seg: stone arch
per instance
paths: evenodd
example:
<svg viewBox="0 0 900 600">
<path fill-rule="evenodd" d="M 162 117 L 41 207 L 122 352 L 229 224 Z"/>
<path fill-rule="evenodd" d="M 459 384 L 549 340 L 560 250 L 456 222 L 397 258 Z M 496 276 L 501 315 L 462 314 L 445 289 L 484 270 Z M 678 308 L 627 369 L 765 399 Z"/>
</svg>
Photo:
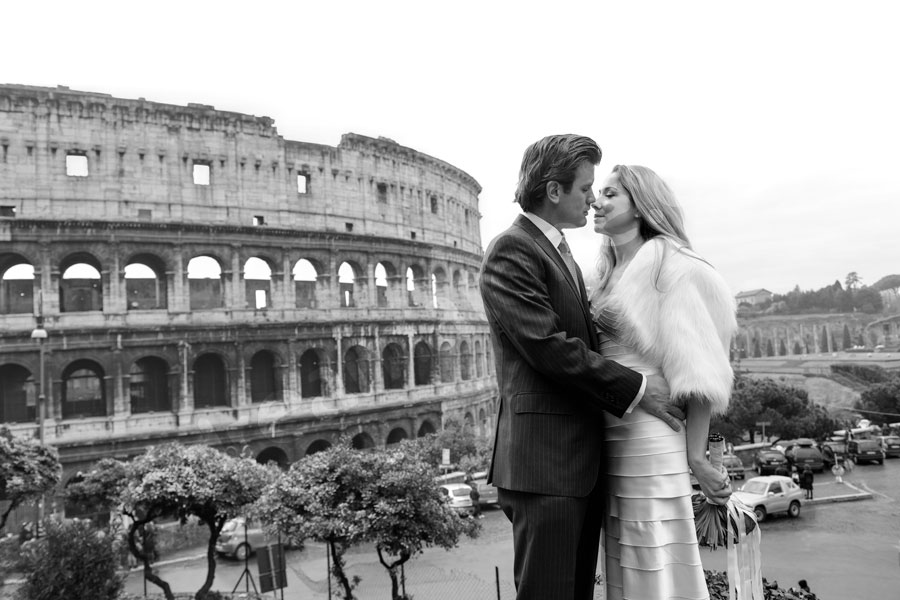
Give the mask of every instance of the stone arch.
<svg viewBox="0 0 900 600">
<path fill-rule="evenodd" d="M 432 351 L 430 346 L 424 341 L 419 341 L 414 348 L 414 381 L 415 385 L 427 385 L 431 383 L 432 377 Z"/>
<path fill-rule="evenodd" d="M 80 312 L 103 311 L 103 282 L 101 272 L 101 264 L 95 257 L 87 253 L 75 253 L 66 257 L 60 264 L 59 297 L 60 312 Z"/>
<path fill-rule="evenodd" d="M 103 368 L 97 363 L 88 359 L 79 359 L 69 364 L 62 372 L 61 406 L 63 419 L 69 419 L 87 417 L 102 417 L 108 415 L 105 384 L 104 386 L 105 374 Z"/>
<path fill-rule="evenodd" d="M 480 378 L 484 376 L 484 356 L 482 348 L 482 344 L 480 340 L 475 340 L 475 373 L 477 378 Z"/>
<path fill-rule="evenodd" d="M 400 297 L 396 290 L 398 285 L 397 268 L 390 262 L 382 261 L 376 264 L 375 270 L 376 302 L 378 307 L 389 307 L 392 303 L 391 299 Z"/>
<path fill-rule="evenodd" d="M 351 261 L 343 261 L 338 268 L 339 297 L 339 306 L 346 308 L 358 306 L 356 297 L 358 295 L 357 284 L 365 278 L 363 272 L 359 265 Z"/>
<path fill-rule="evenodd" d="M 436 429 L 433 423 L 430 420 L 426 419 L 420 424 L 417 434 L 417 437 L 422 437 L 436 433 Z"/>
<path fill-rule="evenodd" d="M 0 255 L 0 314 L 25 314 L 33 312 L 34 306 L 35 269 L 31 263 L 21 255 L 11 253 Z"/>
<path fill-rule="evenodd" d="M 272 303 L 272 275 L 273 269 L 269 260 L 258 256 L 247 257 L 243 267 L 246 307 L 259 310 L 271 307 Z"/>
<path fill-rule="evenodd" d="M 320 270 L 316 266 L 314 262 L 305 258 L 301 258 L 294 266 L 292 271 L 295 288 L 295 308 L 315 308 L 317 304 L 316 298 L 317 294 L 317 282 Z"/>
<path fill-rule="evenodd" d="M 322 396 L 324 388 L 323 382 L 324 378 L 325 361 L 323 352 L 317 348 L 312 348 L 305 351 L 301 356 L 299 360 L 301 387 L 301 397 L 305 398 Z"/>
<path fill-rule="evenodd" d="M 366 432 L 361 432 L 352 437 L 352 448 L 359 450 L 365 450 L 375 448 L 375 444 L 374 440 L 370 434 Z"/>
<path fill-rule="evenodd" d="M 280 400 L 282 396 L 280 383 L 278 359 L 270 350 L 260 350 L 253 355 L 250 362 L 250 394 L 252 403 L 257 403 Z"/>
<path fill-rule="evenodd" d="M 479 434 L 483 436 L 488 435 L 489 431 L 489 426 L 487 418 L 486 412 L 484 408 L 480 408 L 478 418 L 479 416 Z"/>
<path fill-rule="evenodd" d="M 467 411 L 464 416 L 464 427 L 474 430 L 474 419 L 473 414 L 469 411 Z"/>
<path fill-rule="evenodd" d="M 9 363 L 0 366 L 0 423 L 21 423 L 34 422 L 36 418 L 36 391 L 35 379 L 30 371 L 21 365 Z"/>
<path fill-rule="evenodd" d="M 323 451 L 330 449 L 332 447 L 332 443 L 330 441 L 323 439 L 317 439 L 307 446 L 307 448 L 305 452 L 305 456 L 307 456 Z"/>
<path fill-rule="evenodd" d="M 135 361 L 130 368 L 129 387 L 129 400 L 132 414 L 152 412 L 163 412 L 172 410 L 172 406 L 169 391 L 168 375 L 169 367 L 166 361 L 156 356 L 146 356 Z"/>
<path fill-rule="evenodd" d="M 401 389 L 405 387 L 406 381 L 406 363 L 402 347 L 398 344 L 393 342 L 386 345 L 382 353 L 383 384 L 385 389 Z"/>
<path fill-rule="evenodd" d="M 193 364 L 193 395 L 195 408 L 209 408 L 229 405 L 228 383 L 226 366 L 223 360 L 217 353 L 204 353 L 197 357 Z"/>
<path fill-rule="evenodd" d="M 256 457 L 256 461 L 261 464 L 266 465 L 272 462 L 276 463 L 279 468 L 283 470 L 287 470 L 290 463 L 288 456 L 284 449 L 278 446 L 269 446 L 261 451 Z"/>
<path fill-rule="evenodd" d="M 126 296 L 126 309 L 131 310 L 155 310 L 167 308 L 167 284 L 165 263 L 157 256 L 150 254 L 138 254 L 129 259 L 124 269 L 124 273 Z"/>
<path fill-rule="evenodd" d="M 190 259 L 187 268 L 188 287 L 190 299 L 190 310 L 201 310 L 221 308 L 225 306 L 223 291 L 223 277 L 221 264 L 217 258 L 209 255 L 199 255 Z"/>
<path fill-rule="evenodd" d="M 394 427 L 389 433 L 386 440 L 386 445 L 390 445 L 398 443 L 403 440 L 408 439 L 408 435 L 406 431 L 403 427 Z"/>
<path fill-rule="evenodd" d="M 367 349 L 359 345 L 355 345 L 347 349 L 343 357 L 343 373 L 344 391 L 349 394 L 356 393 L 368 393 L 370 388 L 369 353 Z"/>
<path fill-rule="evenodd" d="M 436 267 L 432 273 L 431 278 L 431 295 L 432 301 L 431 303 L 433 308 L 449 308 L 449 289 L 448 278 L 445 270 L 441 267 Z"/>
<path fill-rule="evenodd" d="M 452 350 L 452 345 L 446 341 L 441 344 L 439 354 L 439 363 L 441 379 L 441 382 L 446 383 L 454 382 L 455 376 L 455 361 Z"/>
<path fill-rule="evenodd" d="M 463 381 L 472 379 L 471 366 L 471 358 L 468 341 L 462 340 L 459 345 L 460 376 Z"/>
</svg>

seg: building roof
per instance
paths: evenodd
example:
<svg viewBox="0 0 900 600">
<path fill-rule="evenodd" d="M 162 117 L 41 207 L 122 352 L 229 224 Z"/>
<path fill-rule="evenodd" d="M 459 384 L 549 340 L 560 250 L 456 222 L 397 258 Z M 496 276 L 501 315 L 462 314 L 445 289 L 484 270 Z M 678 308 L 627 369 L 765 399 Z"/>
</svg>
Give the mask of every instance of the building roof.
<svg viewBox="0 0 900 600">
<path fill-rule="evenodd" d="M 739 292 L 736 296 L 737 298 L 755 296 L 761 293 L 771 294 L 773 293 L 763 288 L 757 289 L 749 291 L 745 291 Z"/>
</svg>

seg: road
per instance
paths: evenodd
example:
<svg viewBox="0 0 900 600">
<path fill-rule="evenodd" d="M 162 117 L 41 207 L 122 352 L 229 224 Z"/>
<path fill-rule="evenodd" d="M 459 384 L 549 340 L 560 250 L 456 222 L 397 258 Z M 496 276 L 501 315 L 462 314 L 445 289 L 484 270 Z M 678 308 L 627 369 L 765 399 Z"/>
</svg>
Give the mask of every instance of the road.
<svg viewBox="0 0 900 600">
<path fill-rule="evenodd" d="M 787 589 L 803 577 L 822 600 L 894 599 L 900 596 L 900 460 L 895 458 L 882 465 L 860 465 L 845 480 L 874 494 L 870 500 L 804 506 L 800 518 L 772 517 L 761 524 L 762 540 L 763 576 Z M 454 550 L 429 549 L 406 567 L 407 591 L 419 600 L 447 598 L 496 599 L 495 573 L 499 573 L 501 596 L 504 600 L 513 597 L 511 534 L 509 526 L 501 511 L 488 509 L 482 522 L 483 530 L 477 539 L 464 541 Z M 304 551 L 288 551 L 288 587 L 283 595 L 286 600 L 323 600 L 328 598 L 324 547 L 310 544 Z M 370 546 L 352 551 L 348 558 L 349 572 L 363 578 L 357 590 L 360 600 L 390 598 L 388 577 Z M 172 583 L 174 591 L 196 591 L 205 574 L 204 562 L 193 561 L 160 568 L 162 576 Z M 214 589 L 231 592 L 243 571 L 242 563 L 219 559 Z M 708 552 L 704 550 L 701 555 L 706 568 L 725 571 L 725 551 Z M 129 576 L 126 588 L 133 593 L 141 593 L 143 585 L 140 573 Z M 817 475 L 817 484 L 822 488 L 834 479 L 829 475 Z M 251 560 L 249 568 L 258 585 L 256 562 Z M 153 593 L 156 587 L 148 583 L 148 590 Z M 246 588 L 244 579 L 238 589 Z"/>
</svg>

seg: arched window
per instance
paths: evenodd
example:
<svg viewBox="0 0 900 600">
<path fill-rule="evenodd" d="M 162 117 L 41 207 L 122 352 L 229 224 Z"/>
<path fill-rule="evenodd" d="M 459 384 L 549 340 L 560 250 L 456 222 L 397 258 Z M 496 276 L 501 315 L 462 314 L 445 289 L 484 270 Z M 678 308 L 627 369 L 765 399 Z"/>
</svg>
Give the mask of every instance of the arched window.
<svg viewBox="0 0 900 600">
<path fill-rule="evenodd" d="M 423 294 L 421 287 L 422 276 L 417 267 L 409 267 L 406 272 L 406 279 L 407 301 L 409 307 L 416 307 L 423 306 Z"/>
<path fill-rule="evenodd" d="M 245 263 L 243 272 L 245 285 L 246 306 L 249 308 L 264 309 L 271 306 L 271 282 L 272 270 L 268 263 L 260 258 L 256 257 L 249 257 Z"/>
<path fill-rule="evenodd" d="M 198 357 L 194 363 L 194 375 L 193 379 L 194 387 L 194 402 L 195 408 L 209 408 L 229 405 L 227 386 L 227 379 L 225 366 L 221 358 L 214 354 L 208 353 Z"/>
<path fill-rule="evenodd" d="M 251 371 L 250 375 L 251 391 L 251 401 L 255 403 L 279 400 L 281 396 L 275 357 L 270 351 L 263 350 L 256 353 L 251 359 Z"/>
<path fill-rule="evenodd" d="M 417 437 L 423 437 L 427 435 L 435 434 L 436 432 L 435 426 L 428 420 L 426 420 L 421 423 L 417 433 Z"/>
<path fill-rule="evenodd" d="M 303 353 L 300 359 L 301 397 L 318 397 L 323 395 L 322 390 L 322 376 L 319 355 L 313 348 Z"/>
<path fill-rule="evenodd" d="M 33 312 L 34 269 L 32 265 L 25 263 L 19 263 L 8 267 L 0 273 L 0 314 L 25 314 Z M 6 262 L 0 257 L 0 265 Z M 21 260 L 14 258 L 10 260 Z"/>
<path fill-rule="evenodd" d="M 307 456 L 329 449 L 332 445 L 329 441 L 320 439 L 311 443 L 307 448 L 305 455 Z"/>
<path fill-rule="evenodd" d="M 471 379 L 471 358 L 469 350 L 469 346 L 466 341 L 462 341 L 459 346 L 460 374 L 461 380 L 467 380 Z"/>
<path fill-rule="evenodd" d="M 475 363 L 476 377 L 480 378 L 484 376 L 484 355 L 482 349 L 482 344 L 480 340 L 475 340 Z"/>
<path fill-rule="evenodd" d="M 64 269 L 60 284 L 60 312 L 75 312 L 102 311 L 102 291 L 101 274 L 96 266 L 84 262 L 77 262 Z"/>
<path fill-rule="evenodd" d="M 382 354 L 383 380 L 385 389 L 401 389 L 405 387 L 406 372 L 403 352 L 400 346 L 395 343 L 390 343 L 385 348 Z"/>
<path fill-rule="evenodd" d="M 124 269 L 127 303 L 128 310 L 142 310 L 165 309 L 167 305 L 167 291 L 165 273 L 159 261 L 151 257 L 145 258 L 136 257 Z"/>
<path fill-rule="evenodd" d="M 281 470 L 287 470 L 289 466 L 289 462 L 287 454 L 283 449 L 277 446 L 271 446 L 266 448 L 257 455 L 256 460 L 259 464 L 267 465 L 274 462 Z"/>
<path fill-rule="evenodd" d="M 352 267 L 349 263 L 345 262 L 340 265 L 338 272 L 340 296 L 340 307 L 350 307 L 355 306 L 354 295 L 354 287 L 356 276 Z"/>
<path fill-rule="evenodd" d="M 352 438 L 352 446 L 354 449 L 361 450 L 370 449 L 375 447 L 375 443 L 371 436 L 367 432 L 363 432 L 358 434 Z"/>
<path fill-rule="evenodd" d="M 13 364 L 6 364 L 0 367 L 0 423 L 21 423 L 34 422 L 36 417 L 35 400 L 36 396 L 35 381 L 30 372 L 22 366 Z"/>
<path fill-rule="evenodd" d="M 168 387 L 168 366 L 165 361 L 157 357 L 146 357 L 138 360 L 133 364 L 130 370 L 129 390 L 131 413 L 161 412 L 168 411 L 172 409 Z"/>
<path fill-rule="evenodd" d="M 386 307 L 389 305 L 388 296 L 389 285 L 388 280 L 387 271 L 382 263 L 378 263 L 375 268 L 375 280 L 377 304 L 378 307 Z"/>
<path fill-rule="evenodd" d="M 62 401 L 62 415 L 64 419 L 105 416 L 107 415 L 107 410 L 104 381 L 104 373 L 101 367 L 92 361 L 86 360 L 80 360 L 69 365 L 63 372 Z"/>
<path fill-rule="evenodd" d="M 483 408 L 479 410 L 479 434 L 482 436 L 488 435 L 490 432 L 486 414 L 485 410 Z"/>
<path fill-rule="evenodd" d="M 403 440 L 408 438 L 407 432 L 402 427 L 398 427 L 391 430 L 388 436 L 386 441 L 386 445 L 390 445 L 398 443 Z"/>
<path fill-rule="evenodd" d="M 435 308 L 450 308 L 449 297 L 449 288 L 447 275 L 443 268 L 436 268 L 432 275 L 432 306 Z"/>
<path fill-rule="evenodd" d="M 221 266 L 215 258 L 208 256 L 199 256 L 191 259 L 188 264 L 188 271 L 190 306 L 191 310 L 200 310 L 220 308 L 224 307 L 224 303 Z"/>
<path fill-rule="evenodd" d="M 455 363 L 451 344 L 448 342 L 443 342 L 440 348 L 439 356 L 440 366 L 441 382 L 448 383 L 455 381 Z"/>
<path fill-rule="evenodd" d="M 415 345 L 414 352 L 414 371 L 415 385 L 426 385 L 431 383 L 432 365 L 432 353 L 430 347 L 423 340 Z"/>
<path fill-rule="evenodd" d="M 344 391 L 349 394 L 356 393 L 368 393 L 370 388 L 369 379 L 369 368 L 368 351 L 363 347 L 358 345 L 349 348 L 344 354 L 343 371 Z"/>
<path fill-rule="evenodd" d="M 452 293 L 454 304 L 458 307 L 466 306 L 466 294 L 465 281 L 462 274 L 458 269 L 453 272 L 453 283 L 452 281 L 453 295 Z"/>
<path fill-rule="evenodd" d="M 293 268 L 293 277 L 295 284 L 295 306 L 298 308 L 316 308 L 316 284 L 318 276 L 316 269 L 311 262 L 305 259 L 300 259 Z"/>
</svg>

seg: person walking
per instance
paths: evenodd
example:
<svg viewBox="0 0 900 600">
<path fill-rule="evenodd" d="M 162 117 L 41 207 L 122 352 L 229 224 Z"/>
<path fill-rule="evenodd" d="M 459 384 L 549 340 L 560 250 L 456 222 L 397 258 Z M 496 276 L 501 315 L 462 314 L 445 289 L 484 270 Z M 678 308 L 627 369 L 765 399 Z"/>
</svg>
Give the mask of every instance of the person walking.
<svg viewBox="0 0 900 600">
<path fill-rule="evenodd" d="M 806 491 L 806 499 L 813 499 L 813 489 L 814 475 L 810 466 L 806 465 L 800 476 L 800 487 Z"/>
</svg>

